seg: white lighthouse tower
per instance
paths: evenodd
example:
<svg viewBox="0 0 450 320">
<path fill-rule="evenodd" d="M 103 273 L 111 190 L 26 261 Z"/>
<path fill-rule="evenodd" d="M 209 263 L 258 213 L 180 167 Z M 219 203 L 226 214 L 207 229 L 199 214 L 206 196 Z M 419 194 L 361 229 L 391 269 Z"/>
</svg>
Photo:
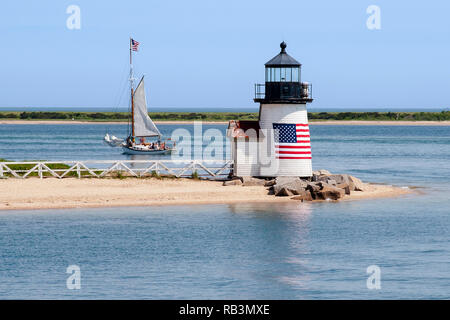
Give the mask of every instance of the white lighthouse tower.
<svg viewBox="0 0 450 320">
<path fill-rule="evenodd" d="M 285 52 L 287 44 L 283 41 L 280 45 L 281 52 L 265 64 L 265 85 L 255 84 L 255 102 L 260 103 L 259 118 L 259 125 L 261 129 L 274 130 L 273 156 L 278 162 L 278 170 L 268 176 L 291 176 L 308 177 L 312 176 L 311 146 L 306 104 L 312 102 L 311 93 L 312 85 L 301 81 L 301 64 Z M 265 177 L 262 167 L 260 175 Z"/>
<path fill-rule="evenodd" d="M 279 54 L 265 64 L 265 84 L 255 84 L 255 102 L 260 103 L 259 116 L 258 121 L 230 121 L 227 134 L 231 141 L 231 147 L 233 162 L 233 175 L 238 176 L 253 176 L 268 177 L 285 176 L 308 177 L 312 176 L 311 151 L 310 135 L 308 121 L 306 104 L 312 102 L 311 92 L 312 86 L 305 82 L 301 82 L 301 64 L 286 53 L 286 42 L 281 42 L 281 50 Z"/>
</svg>

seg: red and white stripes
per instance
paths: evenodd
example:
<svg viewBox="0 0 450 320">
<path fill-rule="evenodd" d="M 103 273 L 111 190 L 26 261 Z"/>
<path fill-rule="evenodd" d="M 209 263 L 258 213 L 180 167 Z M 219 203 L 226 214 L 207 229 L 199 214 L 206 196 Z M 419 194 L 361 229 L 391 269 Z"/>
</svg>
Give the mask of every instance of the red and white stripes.
<svg viewBox="0 0 450 320">
<path fill-rule="evenodd" d="M 296 124 L 296 143 L 275 143 L 275 147 L 276 155 L 277 159 L 284 159 L 288 160 L 301 159 L 311 159 L 311 149 L 309 128 L 308 124 Z"/>
</svg>

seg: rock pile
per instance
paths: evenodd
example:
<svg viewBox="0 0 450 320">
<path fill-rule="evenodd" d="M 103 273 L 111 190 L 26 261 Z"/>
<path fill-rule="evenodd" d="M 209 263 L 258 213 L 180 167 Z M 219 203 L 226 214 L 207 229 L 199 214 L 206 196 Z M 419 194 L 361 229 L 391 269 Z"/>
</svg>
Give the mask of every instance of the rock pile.
<svg viewBox="0 0 450 320">
<path fill-rule="evenodd" d="M 306 201 L 321 200 L 338 200 L 355 191 L 365 191 L 367 187 L 360 179 L 347 174 L 332 174 L 326 170 L 313 171 L 313 177 L 309 179 L 302 179 L 298 177 L 279 177 L 270 180 L 251 177 L 234 178 L 233 180 L 225 181 L 223 185 L 235 185 L 252 186 L 263 185 L 268 188 L 270 194 L 277 196 L 288 196 L 296 200 Z"/>
<path fill-rule="evenodd" d="M 274 195 L 279 196 L 295 196 L 291 199 L 308 201 L 317 200 L 325 200 L 329 199 L 333 200 L 337 200 L 354 191 L 364 191 L 365 186 L 359 179 L 347 174 L 332 174 L 325 170 L 314 171 L 311 180 L 307 180 L 296 177 L 278 177 L 266 183 L 266 186 L 270 186 Z"/>
</svg>

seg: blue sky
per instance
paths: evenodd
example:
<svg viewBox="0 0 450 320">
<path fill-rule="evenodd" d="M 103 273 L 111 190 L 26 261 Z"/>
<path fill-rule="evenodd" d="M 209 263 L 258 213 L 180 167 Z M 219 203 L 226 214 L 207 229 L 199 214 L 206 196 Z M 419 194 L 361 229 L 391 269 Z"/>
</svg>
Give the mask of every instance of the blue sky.
<svg viewBox="0 0 450 320">
<path fill-rule="evenodd" d="M 120 92 L 126 79 L 128 58 L 128 39 L 130 34 L 141 43 L 140 52 L 135 55 L 135 67 L 138 74 L 145 73 L 149 105 L 160 107 L 255 107 L 253 100 L 253 84 L 264 82 L 264 63 L 279 52 L 279 43 L 283 40 L 288 43 L 287 52 L 303 64 L 302 79 L 313 83 L 314 102 L 311 107 L 378 108 L 448 108 L 450 92 L 450 34 L 450 1 L 398 1 L 362 0 L 346 1 L 254 0 L 130 1 L 75 0 L 71 1 L 18 1 L 3 2 L 0 17 L 1 42 L 0 59 L 0 107 L 112 107 L 126 104 L 126 95 L 120 100 Z M 368 30 L 366 8 L 372 4 L 381 7 L 381 30 Z M 68 30 L 66 8 L 73 4 L 81 8 L 81 30 Z"/>
</svg>

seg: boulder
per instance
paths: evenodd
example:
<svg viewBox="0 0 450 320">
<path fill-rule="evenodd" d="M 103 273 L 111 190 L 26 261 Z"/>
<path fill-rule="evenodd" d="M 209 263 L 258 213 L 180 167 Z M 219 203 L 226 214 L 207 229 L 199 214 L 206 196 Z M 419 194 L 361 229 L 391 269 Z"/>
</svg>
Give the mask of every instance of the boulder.
<svg viewBox="0 0 450 320">
<path fill-rule="evenodd" d="M 294 177 L 286 176 L 275 177 L 275 184 L 280 185 L 291 183 L 300 180 L 300 178 L 295 176 Z"/>
<path fill-rule="evenodd" d="M 344 174 L 333 174 L 335 175 L 330 175 L 326 177 L 330 180 L 335 180 L 337 184 L 344 183 L 348 182 L 349 180 L 348 175 Z"/>
<path fill-rule="evenodd" d="M 306 190 L 303 190 L 303 191 L 298 194 L 300 195 L 297 195 L 291 198 L 291 199 L 296 200 L 307 201 L 311 201 L 313 200 L 312 196 L 310 192 Z"/>
<path fill-rule="evenodd" d="M 314 193 L 320 191 L 322 188 L 322 184 L 319 182 L 309 182 L 307 185 L 306 190 L 310 191 L 314 198 Z"/>
<path fill-rule="evenodd" d="M 270 187 L 276 184 L 276 179 L 271 179 L 273 180 L 266 181 L 264 185 L 266 187 Z"/>
<path fill-rule="evenodd" d="M 276 179 L 276 183 L 273 187 L 274 193 L 277 196 L 296 195 L 298 195 L 300 192 L 305 190 L 308 184 L 306 181 L 304 181 L 297 177 L 277 177 Z M 285 189 L 287 190 L 282 190 Z M 288 191 L 290 192 L 285 192 Z"/>
<path fill-rule="evenodd" d="M 341 184 L 347 184 L 350 190 L 351 191 L 355 190 L 355 186 L 353 181 L 351 180 L 349 175 L 347 174 L 333 174 L 335 175 L 321 176 L 317 177 L 317 181 L 323 181 L 327 183 L 335 186 Z"/>
<path fill-rule="evenodd" d="M 328 171 L 324 169 L 320 169 L 322 170 L 314 171 L 313 172 L 313 176 L 314 174 L 319 176 L 320 175 L 330 175 L 332 174 Z"/>
<path fill-rule="evenodd" d="M 260 179 L 252 177 L 248 177 L 244 176 L 243 178 L 242 176 L 242 185 L 245 186 L 264 186 L 266 182 L 266 180 L 262 179 Z"/>
<path fill-rule="evenodd" d="M 353 186 L 352 192 L 353 191 L 363 191 L 367 190 L 366 185 L 359 179 L 353 176 L 348 175 L 349 179 L 351 182 Z"/>
<path fill-rule="evenodd" d="M 328 185 L 329 186 L 325 186 L 319 191 L 314 194 L 314 199 L 319 200 L 325 200 L 329 199 L 333 200 L 337 200 L 341 198 L 345 195 L 345 191 L 342 189 Z"/>
<path fill-rule="evenodd" d="M 285 187 L 282 187 L 282 188 L 278 190 L 275 194 L 277 196 L 293 196 L 294 194 L 291 190 Z"/>
<path fill-rule="evenodd" d="M 223 182 L 223 186 L 241 185 L 242 185 L 242 181 L 239 179 L 233 179 L 235 180 L 231 180 L 225 181 Z"/>
<path fill-rule="evenodd" d="M 342 184 L 337 184 L 336 187 L 344 190 L 345 192 L 345 194 L 350 195 L 351 191 L 350 186 L 348 183 L 340 183 Z"/>
</svg>

